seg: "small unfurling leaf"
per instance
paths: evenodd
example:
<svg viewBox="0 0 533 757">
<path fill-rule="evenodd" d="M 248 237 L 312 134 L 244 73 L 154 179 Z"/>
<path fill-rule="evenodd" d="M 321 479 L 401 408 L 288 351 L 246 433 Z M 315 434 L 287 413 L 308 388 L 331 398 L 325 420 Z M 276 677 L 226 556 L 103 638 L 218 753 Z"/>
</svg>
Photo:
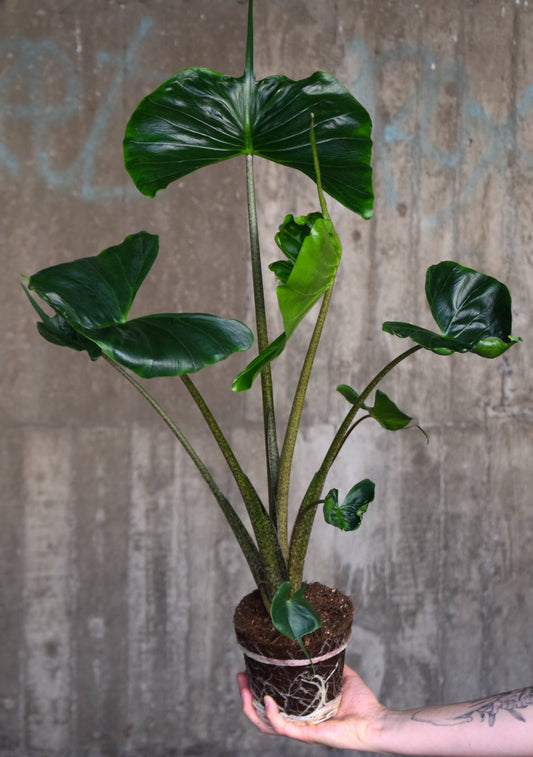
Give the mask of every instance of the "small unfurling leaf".
<svg viewBox="0 0 533 757">
<path fill-rule="evenodd" d="M 352 531 L 357 529 L 361 524 L 364 513 L 366 512 L 369 504 L 373 501 L 375 492 L 375 485 L 370 479 L 364 479 L 355 485 L 348 493 L 341 506 L 339 505 L 337 489 L 331 489 L 328 493 L 325 499 L 323 508 L 324 516 L 326 522 L 344 531 Z"/>
</svg>

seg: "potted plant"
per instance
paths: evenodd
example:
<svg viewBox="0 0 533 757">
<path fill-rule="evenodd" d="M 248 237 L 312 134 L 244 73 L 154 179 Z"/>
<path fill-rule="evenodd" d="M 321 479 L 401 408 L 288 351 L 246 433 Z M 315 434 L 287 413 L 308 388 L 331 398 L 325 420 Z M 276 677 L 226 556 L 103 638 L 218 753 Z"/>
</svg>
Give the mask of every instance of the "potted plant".
<svg viewBox="0 0 533 757">
<path fill-rule="evenodd" d="M 366 220 L 372 216 L 371 119 L 361 104 L 333 77 L 320 71 L 298 82 L 279 75 L 256 81 L 253 62 L 253 4 L 250 0 L 245 71 L 238 79 L 199 68 L 186 69 L 166 81 L 140 103 L 125 128 L 124 151 L 126 168 L 140 191 L 151 198 L 170 183 L 208 165 L 237 156 L 245 155 L 252 279 L 258 352 L 234 380 L 234 391 L 247 391 L 256 377 L 260 377 L 268 494 L 263 502 L 190 375 L 253 345 L 253 331 L 239 321 L 203 313 L 158 313 L 128 320 L 132 301 L 158 255 L 158 236 L 141 230 L 99 254 L 46 268 L 27 278 L 26 293 L 39 316 L 38 331 L 49 342 L 87 353 L 92 361 L 102 358 L 139 392 L 169 428 L 197 468 L 229 523 L 253 576 L 257 588 L 239 603 L 234 618 L 237 638 L 243 649 L 258 710 L 266 692 L 274 696 L 287 716 L 315 722 L 334 714 L 339 700 L 344 651 L 350 635 L 354 605 L 342 592 L 317 584 L 306 586 L 303 580 L 305 559 L 316 512 L 321 506 L 326 523 L 346 531 L 356 530 L 374 496 L 374 483 L 367 479 L 356 483 L 343 498 L 335 487 L 325 492 L 327 476 L 352 431 L 365 419 L 372 418 L 388 430 L 401 430 L 413 422 L 377 385 L 401 362 L 422 348 L 439 355 L 472 352 L 486 358 L 497 357 L 518 340 L 511 336 L 511 300 L 507 288 L 497 280 L 449 260 L 430 267 L 426 275 L 426 296 L 439 330 L 435 331 L 402 322 L 384 322 L 384 331 L 414 342 L 358 390 L 341 383 L 336 387 L 347 403 L 347 410 L 300 503 L 293 523 L 288 522 L 289 490 L 294 451 L 308 385 L 341 259 L 341 244 L 326 206 L 325 192 Z M 254 182 L 254 155 L 300 170 L 317 184 L 318 208 L 304 216 L 286 215 L 274 237 L 285 258 L 271 265 L 283 330 L 272 342 L 268 336 Z M 197 405 L 234 478 L 251 525 L 249 530 L 236 506 L 224 495 L 205 461 L 141 381 L 157 376 L 179 376 Z M 290 336 L 316 304 L 318 311 L 302 364 L 283 438 L 278 436 L 271 364 L 292 346 Z M 50 315 L 30 292 L 34 292 L 54 311 Z"/>
</svg>

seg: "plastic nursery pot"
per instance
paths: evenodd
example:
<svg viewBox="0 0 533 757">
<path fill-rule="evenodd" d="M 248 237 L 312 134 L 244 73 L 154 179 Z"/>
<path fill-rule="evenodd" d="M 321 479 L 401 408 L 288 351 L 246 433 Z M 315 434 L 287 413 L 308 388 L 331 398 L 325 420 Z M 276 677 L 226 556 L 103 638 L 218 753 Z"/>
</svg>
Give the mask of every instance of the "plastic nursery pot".
<svg viewBox="0 0 533 757">
<path fill-rule="evenodd" d="M 350 639 L 354 608 L 351 598 L 336 590 L 317 583 L 307 585 L 305 596 L 322 618 L 321 629 L 303 637 L 304 644 L 314 664 L 312 666 L 297 643 L 280 634 L 274 627 L 257 590 L 245 596 L 235 610 L 234 623 L 237 640 L 243 652 L 247 674 L 255 708 L 260 714 L 264 714 L 264 698 L 267 694 L 275 700 L 284 716 L 290 720 L 302 723 L 317 723 L 335 715 L 340 702 L 344 662 L 344 653 Z"/>
</svg>

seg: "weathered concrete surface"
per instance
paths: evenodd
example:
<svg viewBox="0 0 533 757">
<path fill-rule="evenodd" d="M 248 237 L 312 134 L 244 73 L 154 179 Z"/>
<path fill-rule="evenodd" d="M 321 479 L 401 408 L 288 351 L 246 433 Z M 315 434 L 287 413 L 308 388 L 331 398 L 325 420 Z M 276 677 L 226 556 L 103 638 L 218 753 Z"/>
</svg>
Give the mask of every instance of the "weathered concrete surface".
<svg viewBox="0 0 533 757">
<path fill-rule="evenodd" d="M 55 262 L 95 253 L 142 228 L 161 234 L 161 256 L 136 309 L 212 310 L 251 321 L 251 303 L 242 290 L 248 280 L 242 162 L 235 161 L 191 175 L 152 202 L 134 192 L 122 166 L 121 143 L 124 123 L 142 95 L 179 68 L 200 64 L 238 76 L 243 67 L 246 3 L 235 0 L 66 1 L 4 0 L 0 5 L 0 172 L 2 248 L 1 438 L 0 753 L 4 757 L 40 755 L 201 755 L 206 757 L 310 754 L 309 747 L 260 738 L 242 717 L 233 676 L 242 665 L 232 637 L 231 608 L 252 584 L 227 528 L 191 466 L 133 391 L 101 364 L 44 343 L 36 333 L 33 315 L 18 285 L 18 276 Z M 424 269 L 440 259 L 456 259 L 505 280 L 514 295 L 514 331 L 526 341 L 493 363 L 469 355 L 445 358 L 419 353 L 383 386 L 431 434 L 429 446 L 416 430 L 393 435 L 365 425 L 344 453 L 330 484 L 343 489 L 367 475 L 378 483 L 377 498 L 360 533 L 345 536 L 318 524 L 307 574 L 351 592 L 359 607 L 348 657 L 385 701 L 399 707 L 471 697 L 533 682 L 533 589 L 531 555 L 533 524 L 531 293 L 533 143 L 531 138 L 533 6 L 523 1 L 257 0 L 256 70 L 259 76 L 281 72 L 298 79 L 320 68 L 336 74 L 371 111 L 375 126 L 376 213 L 372 222 L 361 222 L 333 203 L 331 209 L 346 247 L 342 270 L 297 453 L 295 501 L 345 409 L 334 387 L 341 382 L 359 387 L 404 345 L 380 332 L 383 320 L 409 320 L 431 325 L 423 294 Z M 228 385 L 246 357 L 211 369 L 198 379 L 228 435 L 263 486 L 257 395 L 233 396 Z M 316 204 L 312 184 L 277 166 L 258 165 L 265 259 L 275 259 L 272 235 L 286 212 L 305 213 Z M 188 406 L 179 381 L 153 383 L 164 405 L 178 413 L 189 436 L 211 454 L 196 412 Z M 276 367 L 279 413 L 286 412 L 299 359 L 287 356 Z M 220 484 L 233 494 L 226 472 L 213 463 Z"/>
</svg>

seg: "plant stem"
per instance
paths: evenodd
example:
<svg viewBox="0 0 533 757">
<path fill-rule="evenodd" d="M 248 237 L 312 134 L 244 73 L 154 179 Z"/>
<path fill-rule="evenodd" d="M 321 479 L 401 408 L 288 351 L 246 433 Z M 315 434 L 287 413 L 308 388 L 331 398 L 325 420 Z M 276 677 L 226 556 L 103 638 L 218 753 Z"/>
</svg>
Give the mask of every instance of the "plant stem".
<svg viewBox="0 0 533 757">
<path fill-rule="evenodd" d="M 261 389 L 262 395 L 268 494 L 270 518 L 255 519 L 251 517 L 265 567 L 272 567 L 274 571 L 270 583 L 269 589 L 272 593 L 270 599 L 288 575 L 286 562 L 278 540 L 277 529 L 276 484 L 278 474 L 279 458 L 274 405 L 271 367 L 268 365 L 261 370 Z M 269 345 L 261 261 L 257 215 L 253 154 L 251 115 L 251 105 L 255 83 L 254 63 L 253 0 L 249 0 L 246 56 L 244 77 L 245 83 L 246 181 L 249 231 L 253 287 L 258 350 L 259 354 Z M 272 528 L 274 539 L 269 535 Z M 264 543 L 266 534 L 268 544 Z"/>
<path fill-rule="evenodd" d="M 292 533 L 289 554 L 289 579 L 296 590 L 302 581 L 304 563 L 311 530 L 319 500 L 329 471 L 341 449 L 353 429 L 352 424 L 355 416 L 371 393 L 385 376 L 399 363 L 423 347 L 415 345 L 399 355 L 384 367 L 370 382 L 360 395 L 358 401 L 352 406 L 338 430 L 326 454 L 320 467 L 313 477 L 299 509 Z"/>
<path fill-rule="evenodd" d="M 180 429 L 172 420 L 155 399 L 136 379 L 117 362 L 102 353 L 102 358 L 133 386 L 152 407 L 165 423 L 189 456 L 204 479 L 213 494 L 232 530 L 246 559 L 256 583 L 260 588 L 268 582 L 262 565 L 259 552 L 249 533 L 231 504 L 221 491 L 208 469 Z"/>
<path fill-rule="evenodd" d="M 310 376 L 332 295 L 334 281 L 324 295 L 324 296 L 302 368 L 292 405 L 288 421 L 281 454 L 278 475 L 276 497 L 278 512 L 278 532 L 282 548 L 287 561 L 289 558 L 288 531 L 288 507 L 290 479 L 293 457 L 306 394 Z M 314 114 L 311 114 L 310 136 L 318 195 L 323 217 L 330 222 L 330 218 L 322 189 L 321 175 L 314 129 Z"/>
<path fill-rule="evenodd" d="M 255 499 L 261 506 L 265 515 L 267 514 L 254 487 L 244 472 L 213 414 L 199 391 L 187 373 L 180 377 L 201 413 L 221 451 L 231 472 L 245 502 L 251 497 Z"/>
<path fill-rule="evenodd" d="M 333 284 L 324 295 L 319 313 L 302 368 L 291 408 L 281 453 L 276 494 L 278 521 L 278 532 L 281 546 L 287 561 L 289 552 L 288 543 L 288 505 L 291 469 L 295 446 L 306 394 L 310 376 L 331 298 L 333 289 Z"/>
<path fill-rule="evenodd" d="M 301 586 L 304 566 L 310 535 L 318 505 L 321 501 L 320 498 L 324 484 L 321 469 L 315 474 L 307 490 L 298 512 L 294 525 L 291 538 L 288 563 L 289 571 L 289 579 L 295 591 Z"/>
<path fill-rule="evenodd" d="M 245 65 L 245 75 L 254 78 L 254 48 L 253 25 L 253 0 L 249 0 L 248 11 L 247 34 L 246 54 Z"/>
<path fill-rule="evenodd" d="M 349 435 L 351 430 L 350 427 L 357 413 L 361 408 L 368 397 L 386 375 L 401 362 L 409 356 L 422 349 L 422 345 L 415 345 L 402 353 L 385 366 L 370 382 L 360 395 L 358 401 L 355 403 L 347 414 L 336 435 L 324 459 L 322 466 L 326 471 L 326 475 Z"/>
<path fill-rule="evenodd" d="M 253 156 L 249 154 L 246 157 L 246 178 L 248 205 L 248 214 L 253 286 L 258 347 L 259 353 L 268 346 L 268 337 L 261 262 L 257 217 L 253 160 Z M 265 438 L 270 516 L 275 526 L 277 525 L 276 484 L 278 473 L 279 459 L 274 406 L 271 367 L 267 365 L 261 372 L 261 381 Z"/>
<path fill-rule="evenodd" d="M 251 521 L 265 569 L 267 575 L 272 577 L 273 582 L 280 581 L 287 573 L 286 563 L 279 542 L 276 530 L 255 489 L 238 462 L 233 451 L 203 397 L 189 376 L 185 374 L 181 376 L 182 381 L 202 414 L 227 463 L 241 494 Z M 278 587 L 273 585 L 269 587 L 273 594 Z"/>
<path fill-rule="evenodd" d="M 314 167 L 315 169 L 315 178 L 322 214 L 326 220 L 330 220 L 330 218 L 322 188 L 321 175 L 316 142 L 316 137 L 314 128 L 315 120 L 314 113 L 311 113 L 311 119 L 310 138 L 312 150 Z"/>
</svg>

